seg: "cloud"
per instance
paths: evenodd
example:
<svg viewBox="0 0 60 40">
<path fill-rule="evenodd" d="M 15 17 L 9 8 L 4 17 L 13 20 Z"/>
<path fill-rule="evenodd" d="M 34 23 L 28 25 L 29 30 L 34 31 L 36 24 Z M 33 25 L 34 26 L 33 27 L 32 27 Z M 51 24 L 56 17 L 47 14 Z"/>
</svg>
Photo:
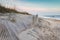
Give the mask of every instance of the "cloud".
<svg viewBox="0 0 60 40">
<path fill-rule="evenodd" d="M 42 12 L 60 12 L 60 8 L 39 8 L 29 7 L 21 6 L 17 6 L 16 8 L 21 10 L 28 11 L 32 11 L 35 12 L 33 11 Z"/>
<path fill-rule="evenodd" d="M 60 12 L 60 8 L 44 8 L 38 7 L 30 3 L 26 2 L 21 2 L 21 0 L 17 1 L 18 0 L 0 0 L 0 3 L 3 5 L 7 7 L 14 8 L 19 11 L 23 10 L 21 11 L 33 12 L 31 11 L 36 12 Z"/>
</svg>

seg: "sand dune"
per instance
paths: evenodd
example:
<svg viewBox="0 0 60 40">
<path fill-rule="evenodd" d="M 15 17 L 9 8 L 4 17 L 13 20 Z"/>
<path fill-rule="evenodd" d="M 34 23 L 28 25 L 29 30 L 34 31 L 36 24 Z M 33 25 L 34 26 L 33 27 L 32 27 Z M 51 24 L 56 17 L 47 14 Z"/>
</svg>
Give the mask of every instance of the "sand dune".
<svg viewBox="0 0 60 40">
<path fill-rule="evenodd" d="M 60 40 L 60 20 L 56 19 L 58 20 L 53 19 L 49 19 L 40 17 L 38 18 L 37 14 L 36 16 L 34 15 L 28 15 L 16 14 L 14 18 L 15 18 L 15 22 L 13 22 L 10 20 L 5 20 L 7 19 L 3 20 L 1 18 L 0 23 L 0 35 L 1 35 L 1 31 L 5 29 L 3 28 L 2 30 L 2 27 L 6 27 L 4 28 L 10 31 L 8 31 L 9 33 L 7 34 L 9 34 L 11 38 L 10 39 L 13 40 Z M 2 36 L 4 36 L 3 34 Z M 4 40 L 3 38 L 2 40 Z M 13 18 L 13 17 L 12 16 L 12 18 Z M 0 37 L 1 39 L 1 36 Z M 6 40 L 7 40 L 7 39 L 6 38 Z M 8 39 L 8 40 L 9 40 L 9 39 Z"/>
</svg>

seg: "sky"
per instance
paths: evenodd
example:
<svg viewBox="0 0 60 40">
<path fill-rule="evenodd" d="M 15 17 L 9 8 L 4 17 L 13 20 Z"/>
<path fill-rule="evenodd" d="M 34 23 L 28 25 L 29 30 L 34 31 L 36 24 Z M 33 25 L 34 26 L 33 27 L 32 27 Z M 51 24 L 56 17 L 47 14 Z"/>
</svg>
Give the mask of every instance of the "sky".
<svg viewBox="0 0 60 40">
<path fill-rule="evenodd" d="M 41 15 L 49 15 L 47 14 L 51 15 L 55 15 L 53 14 L 58 15 L 60 15 L 60 0 L 0 0 L 0 3 L 5 6 L 7 7 L 14 8 L 19 11 L 25 11 L 31 14 L 35 14 L 34 15 L 36 14 Z"/>
</svg>

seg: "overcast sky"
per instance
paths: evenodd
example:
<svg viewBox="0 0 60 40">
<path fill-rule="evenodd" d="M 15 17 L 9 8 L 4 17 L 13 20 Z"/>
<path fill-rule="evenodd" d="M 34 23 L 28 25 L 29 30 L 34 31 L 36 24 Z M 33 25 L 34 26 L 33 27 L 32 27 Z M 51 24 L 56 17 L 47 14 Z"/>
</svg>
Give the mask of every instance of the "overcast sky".
<svg viewBox="0 0 60 40">
<path fill-rule="evenodd" d="M 17 10 L 22 11 L 26 11 L 32 14 L 37 14 L 41 15 L 50 14 L 50 15 L 55 14 L 57 15 L 58 13 L 60 16 L 60 0 L 0 0 L 0 3 L 5 6 L 7 6 L 11 8 L 15 8 Z"/>
</svg>

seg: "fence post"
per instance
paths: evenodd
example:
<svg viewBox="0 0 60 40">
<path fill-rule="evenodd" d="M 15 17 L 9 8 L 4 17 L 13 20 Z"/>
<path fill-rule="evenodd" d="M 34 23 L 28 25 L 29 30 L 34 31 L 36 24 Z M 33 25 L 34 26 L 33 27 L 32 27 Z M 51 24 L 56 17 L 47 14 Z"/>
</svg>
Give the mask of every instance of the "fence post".
<svg viewBox="0 0 60 40">
<path fill-rule="evenodd" d="M 32 24 L 35 25 L 38 23 L 38 15 L 33 15 Z"/>
</svg>

